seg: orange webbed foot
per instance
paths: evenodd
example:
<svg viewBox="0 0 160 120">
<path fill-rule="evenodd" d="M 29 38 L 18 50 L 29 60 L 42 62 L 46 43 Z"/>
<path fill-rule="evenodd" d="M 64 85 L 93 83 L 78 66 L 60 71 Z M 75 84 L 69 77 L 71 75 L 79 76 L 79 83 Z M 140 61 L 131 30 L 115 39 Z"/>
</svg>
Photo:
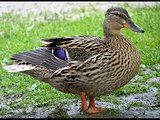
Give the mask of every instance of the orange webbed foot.
<svg viewBox="0 0 160 120">
<path fill-rule="evenodd" d="M 86 111 L 86 113 L 98 113 L 102 112 L 105 108 L 101 107 L 89 107 Z"/>
<path fill-rule="evenodd" d="M 101 112 L 106 108 L 100 107 L 96 107 L 95 104 L 94 96 L 89 96 L 89 105 L 87 109 L 86 95 L 86 94 L 83 90 L 81 93 L 80 91 L 81 103 L 82 101 L 81 111 L 83 111 L 87 113 L 97 113 Z"/>
<path fill-rule="evenodd" d="M 97 113 L 101 112 L 106 108 L 100 107 L 96 107 L 95 105 L 95 101 L 93 96 L 89 96 L 89 105 L 87 110 L 85 111 L 88 113 Z"/>
</svg>

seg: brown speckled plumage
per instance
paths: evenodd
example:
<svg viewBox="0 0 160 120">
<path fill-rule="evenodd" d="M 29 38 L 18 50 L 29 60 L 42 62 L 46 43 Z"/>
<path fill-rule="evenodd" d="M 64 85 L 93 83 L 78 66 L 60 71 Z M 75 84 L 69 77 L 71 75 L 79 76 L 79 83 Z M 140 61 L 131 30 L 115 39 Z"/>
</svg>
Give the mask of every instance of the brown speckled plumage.
<svg viewBox="0 0 160 120">
<path fill-rule="evenodd" d="M 72 36 L 49 38 L 41 40 L 46 43 L 39 48 L 24 52 L 18 53 L 13 55 L 11 59 L 16 60 L 16 62 L 5 65 L 9 67 L 10 64 L 24 65 L 28 65 L 33 66 L 28 70 L 21 70 L 22 72 L 30 75 L 38 79 L 51 84 L 55 88 L 63 92 L 76 94 L 80 94 L 81 91 L 85 91 L 86 95 L 91 96 L 98 96 L 108 94 L 123 86 L 130 80 L 134 77 L 138 70 L 140 62 L 139 54 L 135 46 L 129 39 L 125 37 L 120 33 L 120 29 L 125 27 L 130 29 L 136 32 L 144 32 L 141 28 L 134 24 L 130 18 L 127 11 L 122 8 L 111 8 L 106 12 L 106 16 L 104 22 L 104 37 L 88 36 Z M 54 50 L 57 48 L 64 48 L 66 56 L 66 60 L 62 60 L 58 58 L 54 55 Z"/>
<path fill-rule="evenodd" d="M 139 55 L 134 45 L 127 39 L 122 36 L 111 36 L 113 37 L 108 38 L 106 44 L 100 44 L 99 47 L 94 48 L 91 44 L 91 48 L 98 49 L 94 51 L 92 56 L 88 58 L 83 62 L 78 62 L 68 61 L 68 64 L 65 69 L 65 67 L 56 71 L 51 71 L 44 67 L 42 69 L 39 65 L 38 67 L 34 69 L 29 71 L 24 71 L 27 73 L 37 77 L 42 76 L 38 79 L 40 79 L 44 80 L 44 78 L 48 79 L 47 82 L 48 82 L 53 86 L 59 90 L 65 92 L 80 94 L 78 93 L 82 90 L 85 90 L 88 96 L 89 95 L 98 96 L 107 94 L 124 85 L 135 75 L 138 70 L 139 64 L 140 58 L 139 60 Z M 71 58 L 71 59 L 75 58 L 76 60 L 78 56 Z M 81 58 L 81 56 L 78 57 Z"/>
</svg>

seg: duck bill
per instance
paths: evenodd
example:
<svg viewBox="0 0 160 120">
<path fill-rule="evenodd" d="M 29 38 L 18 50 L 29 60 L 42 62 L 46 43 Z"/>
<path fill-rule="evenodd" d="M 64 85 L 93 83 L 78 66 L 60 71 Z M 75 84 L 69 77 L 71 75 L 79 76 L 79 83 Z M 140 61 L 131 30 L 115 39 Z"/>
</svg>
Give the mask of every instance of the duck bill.
<svg viewBox="0 0 160 120">
<path fill-rule="evenodd" d="M 129 23 L 129 27 L 132 31 L 137 32 L 144 33 L 144 30 L 133 22 L 134 21 L 130 21 Z"/>
</svg>

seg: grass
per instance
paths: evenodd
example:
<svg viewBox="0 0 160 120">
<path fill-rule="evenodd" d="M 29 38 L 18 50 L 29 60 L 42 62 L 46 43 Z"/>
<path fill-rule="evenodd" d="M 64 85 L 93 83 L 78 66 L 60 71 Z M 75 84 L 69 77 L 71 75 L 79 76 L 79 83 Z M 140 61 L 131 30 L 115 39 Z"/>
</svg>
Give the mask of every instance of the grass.
<svg viewBox="0 0 160 120">
<path fill-rule="evenodd" d="M 63 13 L 65 18 L 60 18 L 60 15 L 49 13 L 41 13 L 41 16 L 45 16 L 44 21 L 36 20 L 37 16 L 31 13 L 23 18 L 20 14 L 12 13 L 6 13 L 0 16 L 0 63 L 8 62 L 11 55 L 17 52 L 32 49 L 42 44 L 38 42 L 39 39 L 44 38 L 58 36 L 78 35 L 76 34 L 85 35 L 92 35 L 103 36 L 103 31 L 102 24 L 103 26 L 104 13 L 93 9 L 93 13 L 89 15 L 84 16 L 74 20 L 70 20 L 66 13 Z M 68 98 L 76 98 L 80 96 L 70 94 L 66 94 L 56 90 L 46 83 L 36 80 L 28 75 L 20 73 L 9 73 L 2 69 L 2 66 L 0 64 L 0 94 L 12 101 L 7 104 L 12 108 L 17 107 L 21 108 L 26 107 L 27 104 L 40 106 L 56 104 L 61 100 Z M 145 33 L 142 34 L 133 32 L 131 30 L 123 29 L 122 32 L 134 42 L 139 50 L 141 55 L 141 64 L 147 65 L 149 66 L 160 63 L 160 42 L 159 38 L 160 24 L 159 18 L 160 14 L 160 6 L 149 7 L 139 8 L 133 9 L 128 6 L 125 6 L 126 8 L 132 16 L 131 17 L 134 22 L 145 30 Z M 141 69 L 139 72 L 143 77 L 139 78 L 137 83 L 130 82 L 122 88 L 114 92 L 111 96 L 106 98 L 102 96 L 102 99 L 113 101 L 118 104 L 120 101 L 116 101 L 114 96 L 122 95 L 127 94 L 145 91 L 150 88 L 147 86 L 141 84 L 146 81 L 150 78 L 154 76 L 160 76 L 160 72 L 158 70 L 154 73 L 150 74 L 144 74 Z M 6 109 L 0 109 L 0 114 L 5 114 Z M 18 102 L 17 100 L 19 95 L 24 96 Z M 85 8 L 79 10 L 82 12 L 86 12 Z M 154 86 L 158 86 L 159 89 L 159 84 L 154 84 Z M 54 19 L 49 19 L 50 15 Z M 17 96 L 13 99 L 12 97 L 13 95 Z"/>
<path fill-rule="evenodd" d="M 139 106 L 143 106 L 145 104 L 143 102 L 139 102 L 135 101 L 137 102 L 133 101 L 131 102 L 129 102 L 128 105 L 131 106 L 136 106 L 134 107 Z"/>
</svg>

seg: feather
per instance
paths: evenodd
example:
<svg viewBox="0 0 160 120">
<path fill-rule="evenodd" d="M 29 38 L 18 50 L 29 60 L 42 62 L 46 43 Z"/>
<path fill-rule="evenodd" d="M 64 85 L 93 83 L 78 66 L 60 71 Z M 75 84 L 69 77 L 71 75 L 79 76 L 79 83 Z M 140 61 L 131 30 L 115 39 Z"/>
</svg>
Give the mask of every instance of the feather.
<svg viewBox="0 0 160 120">
<path fill-rule="evenodd" d="M 54 48 L 54 53 L 53 54 L 57 57 L 63 60 L 66 60 L 67 59 L 66 56 L 67 58 L 65 50 L 62 48 L 56 48 L 55 50 Z"/>
<path fill-rule="evenodd" d="M 21 64 L 17 63 L 13 62 L 15 63 L 4 64 L 2 65 L 4 69 L 8 71 L 9 72 L 19 72 L 24 71 L 31 70 L 35 68 L 36 67 L 31 64 Z"/>
<path fill-rule="evenodd" d="M 12 55 L 11 59 L 14 60 L 21 61 L 21 63 L 28 63 L 34 65 L 41 65 L 47 68 L 51 69 L 56 70 L 63 67 L 67 65 L 67 62 L 63 59 L 67 59 L 67 56 L 65 54 L 65 50 L 60 48 L 58 50 L 58 47 L 54 53 L 54 50 L 52 49 L 50 49 L 42 47 L 43 48 L 39 48 L 28 51 L 26 51 L 14 54 L 15 55 Z M 56 57 L 55 55 L 56 53 Z"/>
</svg>

